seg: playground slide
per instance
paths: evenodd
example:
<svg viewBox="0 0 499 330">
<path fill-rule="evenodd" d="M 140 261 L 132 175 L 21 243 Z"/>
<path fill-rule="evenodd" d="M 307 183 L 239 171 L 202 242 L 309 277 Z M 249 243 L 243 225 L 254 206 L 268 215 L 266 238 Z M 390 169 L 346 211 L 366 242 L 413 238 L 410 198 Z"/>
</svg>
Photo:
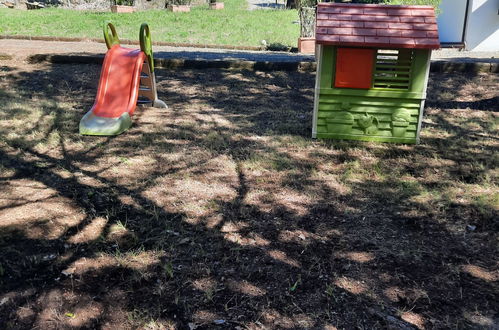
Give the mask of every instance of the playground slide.
<svg viewBox="0 0 499 330">
<path fill-rule="evenodd" d="M 112 23 L 106 22 L 103 27 L 104 37 L 108 50 L 105 56 L 98 87 L 96 99 L 92 108 L 82 118 L 79 126 L 80 134 L 87 135 L 102 135 L 107 136 L 120 134 L 129 128 L 132 123 L 131 117 L 138 103 L 145 106 L 167 108 L 166 104 L 157 97 L 152 44 L 148 24 L 142 23 L 140 30 L 140 49 L 132 49 L 121 47 L 116 31 Z"/>
<path fill-rule="evenodd" d="M 124 48 L 118 45 L 114 45 L 106 54 L 103 65 L 96 98 L 95 102 L 92 108 L 82 119 L 80 126 L 80 133 L 92 135 L 115 135 L 121 133 L 130 127 L 131 123 L 131 117 L 136 107 L 140 83 L 140 76 L 146 55 L 138 49 L 132 49 Z"/>
</svg>

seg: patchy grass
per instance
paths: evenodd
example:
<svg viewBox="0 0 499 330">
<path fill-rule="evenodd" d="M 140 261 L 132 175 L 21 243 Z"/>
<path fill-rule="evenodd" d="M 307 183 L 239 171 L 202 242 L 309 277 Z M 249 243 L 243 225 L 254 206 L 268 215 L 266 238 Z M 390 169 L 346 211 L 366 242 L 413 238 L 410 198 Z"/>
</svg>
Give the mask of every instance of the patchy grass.
<svg viewBox="0 0 499 330">
<path fill-rule="evenodd" d="M 100 70 L 98 66 L 31 65 L 6 62 L 0 73 L 0 307 L 0 318 L 8 328 L 189 328 L 370 328 L 493 328 L 498 326 L 498 192 L 497 75 L 432 75 L 421 143 L 416 146 L 336 141 L 310 140 L 314 77 L 310 73 L 207 71 L 158 71 L 159 93 L 170 109 L 138 109 L 132 130 L 118 137 L 82 137 L 77 134 L 78 119 L 92 106 Z"/>
<path fill-rule="evenodd" d="M 81 11 L 53 8 L 27 11 L 23 10 L 0 9 L 0 34 L 15 35 L 102 38 L 102 23 L 109 20 L 114 23 L 121 38 L 125 39 L 138 40 L 139 28 L 143 22 L 147 22 L 151 29 L 151 34 L 154 41 L 200 44 L 248 46 L 260 46 L 263 39 L 269 44 L 278 44 L 286 46 L 295 46 L 299 35 L 299 25 L 292 23 L 298 20 L 297 10 L 247 10 L 247 0 L 225 0 L 225 10 L 209 10 L 207 5 L 193 7 L 189 13 L 174 13 L 163 10 L 156 10 L 144 11 L 128 14 L 116 14 L 108 12 L 99 12 Z"/>
</svg>

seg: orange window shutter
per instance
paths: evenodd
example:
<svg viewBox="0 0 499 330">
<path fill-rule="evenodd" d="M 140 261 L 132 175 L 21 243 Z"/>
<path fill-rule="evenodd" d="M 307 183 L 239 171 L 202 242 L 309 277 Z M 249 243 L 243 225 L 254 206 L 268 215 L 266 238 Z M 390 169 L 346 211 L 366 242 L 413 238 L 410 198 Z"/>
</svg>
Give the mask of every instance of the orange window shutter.
<svg viewBox="0 0 499 330">
<path fill-rule="evenodd" d="M 338 48 L 337 52 L 336 69 L 334 87 L 341 88 L 350 88 L 367 89 L 371 88 L 372 82 L 373 68 L 375 52 L 375 49 L 349 48 Z"/>
</svg>

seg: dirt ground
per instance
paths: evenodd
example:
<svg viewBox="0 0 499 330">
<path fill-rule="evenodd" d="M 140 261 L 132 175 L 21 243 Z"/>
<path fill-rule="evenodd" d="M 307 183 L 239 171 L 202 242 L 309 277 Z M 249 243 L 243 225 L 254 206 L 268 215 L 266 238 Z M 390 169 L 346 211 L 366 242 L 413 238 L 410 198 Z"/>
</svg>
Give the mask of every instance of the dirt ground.
<svg viewBox="0 0 499 330">
<path fill-rule="evenodd" d="M 78 135 L 78 122 L 94 101 L 100 67 L 93 65 L 33 65 L 5 59 L 0 64 L 0 329 L 307 329 L 430 329 L 499 328 L 499 322 L 498 117 L 499 113 L 498 75 L 432 74 L 420 146 L 310 140 L 314 74 L 306 73 L 207 70 L 157 71 L 160 97 L 168 103 L 169 109 L 138 109 L 131 129 L 119 137 L 85 137 Z"/>
</svg>

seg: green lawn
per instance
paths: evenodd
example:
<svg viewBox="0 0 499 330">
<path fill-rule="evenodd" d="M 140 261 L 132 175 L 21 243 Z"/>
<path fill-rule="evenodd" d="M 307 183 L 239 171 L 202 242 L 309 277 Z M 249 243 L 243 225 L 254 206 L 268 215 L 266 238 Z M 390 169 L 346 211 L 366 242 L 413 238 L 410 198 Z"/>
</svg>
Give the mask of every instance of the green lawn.
<svg viewBox="0 0 499 330">
<path fill-rule="evenodd" d="M 0 9 L 0 34 L 9 35 L 76 37 L 102 38 L 102 23 L 107 20 L 112 21 L 117 28 L 120 38 L 127 39 L 138 39 L 139 27 L 141 23 L 145 22 L 149 23 L 154 41 L 205 44 L 249 46 L 258 46 L 262 40 L 266 40 L 268 44 L 277 43 L 289 46 L 295 46 L 299 35 L 299 25 L 292 23 L 298 20 L 297 10 L 269 10 L 247 11 L 246 0 L 225 0 L 225 10 L 209 11 L 207 5 L 193 7 L 190 13 L 172 13 L 165 10 L 155 10 L 139 12 L 131 14 L 115 14 L 108 12 L 77 11 L 54 8 L 27 11 L 7 9 Z"/>
</svg>

